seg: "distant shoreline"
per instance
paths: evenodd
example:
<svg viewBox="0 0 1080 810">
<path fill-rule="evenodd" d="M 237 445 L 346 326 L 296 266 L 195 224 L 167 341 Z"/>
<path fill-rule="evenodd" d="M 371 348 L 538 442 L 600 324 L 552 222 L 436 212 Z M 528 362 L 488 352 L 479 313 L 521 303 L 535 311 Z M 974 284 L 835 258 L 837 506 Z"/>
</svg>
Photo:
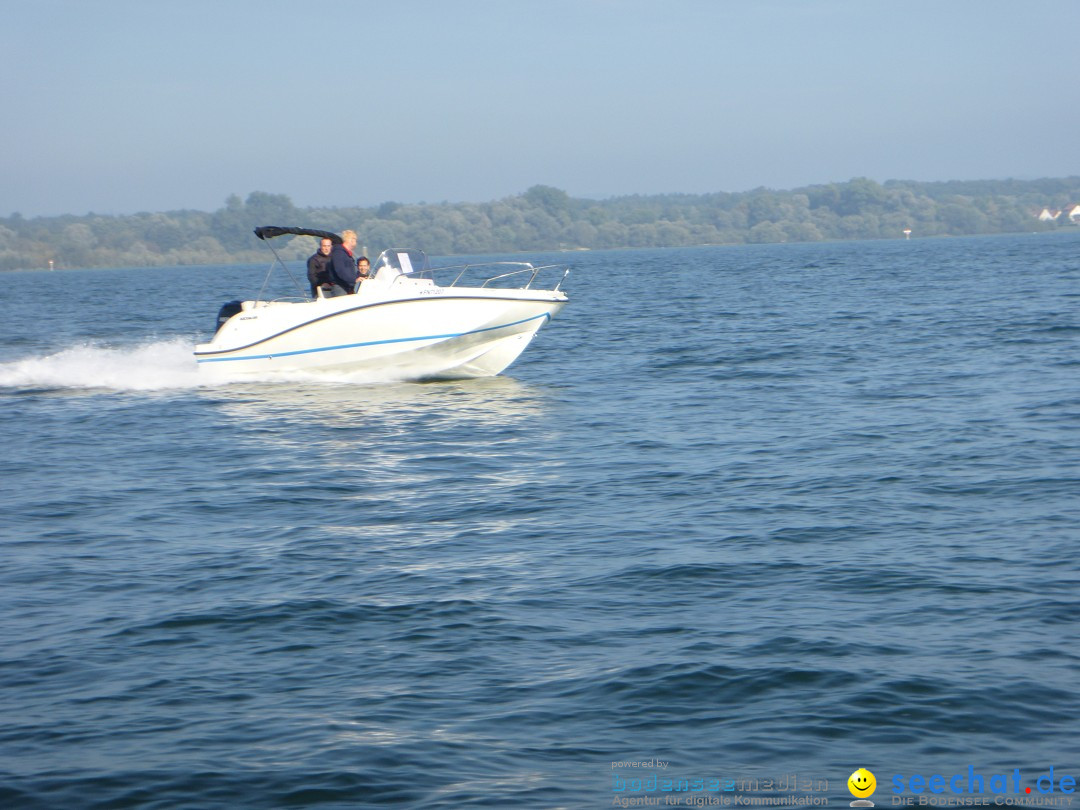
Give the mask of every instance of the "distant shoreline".
<svg viewBox="0 0 1080 810">
<path fill-rule="evenodd" d="M 221 265 L 265 261 L 268 256 L 251 231 L 262 224 L 301 225 L 339 232 L 349 227 L 360 234 L 360 243 L 373 255 L 390 246 L 418 246 L 432 255 L 455 255 L 808 242 L 901 239 L 908 228 L 912 239 L 1011 233 L 1070 231 L 1080 219 L 1080 176 L 1027 181 L 877 182 L 865 178 L 786 191 L 763 189 L 737 193 L 687 194 L 618 197 L 600 201 L 575 198 L 556 188 L 536 185 L 518 196 L 485 203 L 451 203 L 407 205 L 391 202 L 368 208 L 297 208 L 287 196 L 254 191 L 244 200 L 234 194 L 215 212 L 179 211 L 118 216 L 95 215 L 24 218 L 17 214 L 0 220 L 0 271 L 21 268 L 81 268 Z M 303 260 L 316 249 L 312 238 L 299 237 L 275 246 L 284 260 Z M 1043 222 L 1037 218 L 1043 209 L 1062 212 L 1057 221 Z"/>
<path fill-rule="evenodd" d="M 860 242 L 884 243 L 889 242 L 921 242 L 941 240 L 984 239 L 1030 236 L 1054 238 L 1066 238 L 1070 236 L 1080 236 L 1080 227 L 1043 231 L 997 233 L 991 234 L 943 235 L 924 237 L 881 239 L 841 239 L 810 242 L 701 244 L 696 245 L 660 246 L 643 248 L 625 247 L 568 250 L 558 249 L 523 251 L 501 251 L 490 254 L 461 254 L 478 257 L 533 256 L 545 254 L 634 252 L 643 250 L 658 251 L 698 249 L 761 248 L 817 244 L 822 246 L 834 244 L 854 244 Z M 0 270 L 0 273 L 46 274 L 51 273 L 76 273 L 94 270 L 127 272 L 133 270 L 192 269 L 249 268 L 253 271 L 266 271 L 270 265 L 269 257 L 265 255 L 256 260 L 211 262 L 204 264 L 171 265 L 163 264 L 141 265 L 117 265 L 97 267 L 57 267 L 53 269 L 26 267 Z M 303 272 L 304 259 L 291 259 L 286 261 L 291 270 Z M 434 258 L 456 258 L 455 254 L 433 255 Z"/>
</svg>

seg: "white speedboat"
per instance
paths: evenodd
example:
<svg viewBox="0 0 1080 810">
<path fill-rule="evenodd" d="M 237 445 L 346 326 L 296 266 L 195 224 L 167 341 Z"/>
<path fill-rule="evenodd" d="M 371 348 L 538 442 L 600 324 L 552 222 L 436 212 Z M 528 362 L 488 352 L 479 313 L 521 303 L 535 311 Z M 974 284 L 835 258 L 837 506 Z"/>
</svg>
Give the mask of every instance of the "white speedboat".
<svg viewBox="0 0 1080 810">
<path fill-rule="evenodd" d="M 229 302 L 219 311 L 217 332 L 210 342 L 195 346 L 195 357 L 201 372 L 223 375 L 292 371 L 366 372 L 410 380 L 474 378 L 497 375 L 517 359 L 541 327 L 557 313 L 569 299 L 559 288 L 569 269 L 512 262 L 432 268 L 422 250 L 385 250 L 373 265 L 370 278 L 360 283 L 354 294 L 335 297 L 297 298 Z M 287 234 L 316 236 L 342 242 L 339 235 L 311 229 L 270 226 L 254 231 L 261 240 Z M 551 289 L 539 289 L 543 275 L 559 276 Z M 278 264 L 289 271 L 274 251 Z"/>
</svg>

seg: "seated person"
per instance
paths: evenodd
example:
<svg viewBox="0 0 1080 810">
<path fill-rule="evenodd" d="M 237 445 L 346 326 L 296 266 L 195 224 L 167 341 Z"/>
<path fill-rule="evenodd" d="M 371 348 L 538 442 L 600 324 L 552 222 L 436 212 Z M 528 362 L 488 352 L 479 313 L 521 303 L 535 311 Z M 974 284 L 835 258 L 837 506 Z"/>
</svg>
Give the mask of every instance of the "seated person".
<svg viewBox="0 0 1080 810">
<path fill-rule="evenodd" d="M 357 261 L 357 284 L 358 286 L 361 282 L 370 278 L 370 263 L 368 258 L 362 255 Z"/>
</svg>

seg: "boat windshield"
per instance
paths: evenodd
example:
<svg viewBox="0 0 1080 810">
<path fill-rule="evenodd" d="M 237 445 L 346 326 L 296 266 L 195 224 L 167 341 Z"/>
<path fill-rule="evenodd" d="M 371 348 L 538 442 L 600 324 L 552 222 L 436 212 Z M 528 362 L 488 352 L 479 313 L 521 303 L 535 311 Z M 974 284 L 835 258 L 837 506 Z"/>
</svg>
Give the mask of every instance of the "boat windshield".
<svg viewBox="0 0 1080 810">
<path fill-rule="evenodd" d="M 389 249 L 383 251 L 377 259 L 373 266 L 373 272 L 384 273 L 384 267 L 387 275 L 396 276 L 401 274 L 429 276 L 431 268 L 426 255 L 423 251 L 416 249 Z"/>
</svg>

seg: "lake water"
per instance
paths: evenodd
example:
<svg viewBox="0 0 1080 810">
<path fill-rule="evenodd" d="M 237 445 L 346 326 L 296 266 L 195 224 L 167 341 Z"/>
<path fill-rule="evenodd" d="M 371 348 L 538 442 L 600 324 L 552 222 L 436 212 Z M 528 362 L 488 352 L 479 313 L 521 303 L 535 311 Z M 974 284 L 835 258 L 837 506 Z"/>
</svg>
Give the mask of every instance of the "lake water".
<svg viewBox="0 0 1080 810">
<path fill-rule="evenodd" d="M 528 257 L 570 263 L 569 304 L 502 378 L 431 384 L 304 380 L 204 385 L 189 350 L 208 335 L 221 302 L 257 293 L 267 266 L 0 273 L 0 470 L 0 806 L 7 808 L 608 807 L 622 799 L 720 801 L 730 778 L 743 798 L 796 795 L 847 808 L 847 775 L 862 765 L 877 774 L 877 806 L 890 806 L 892 776 L 1014 773 L 1031 788 L 1042 773 L 1080 776 L 1080 562 L 1080 233 L 959 239 L 599 252 Z"/>
</svg>

